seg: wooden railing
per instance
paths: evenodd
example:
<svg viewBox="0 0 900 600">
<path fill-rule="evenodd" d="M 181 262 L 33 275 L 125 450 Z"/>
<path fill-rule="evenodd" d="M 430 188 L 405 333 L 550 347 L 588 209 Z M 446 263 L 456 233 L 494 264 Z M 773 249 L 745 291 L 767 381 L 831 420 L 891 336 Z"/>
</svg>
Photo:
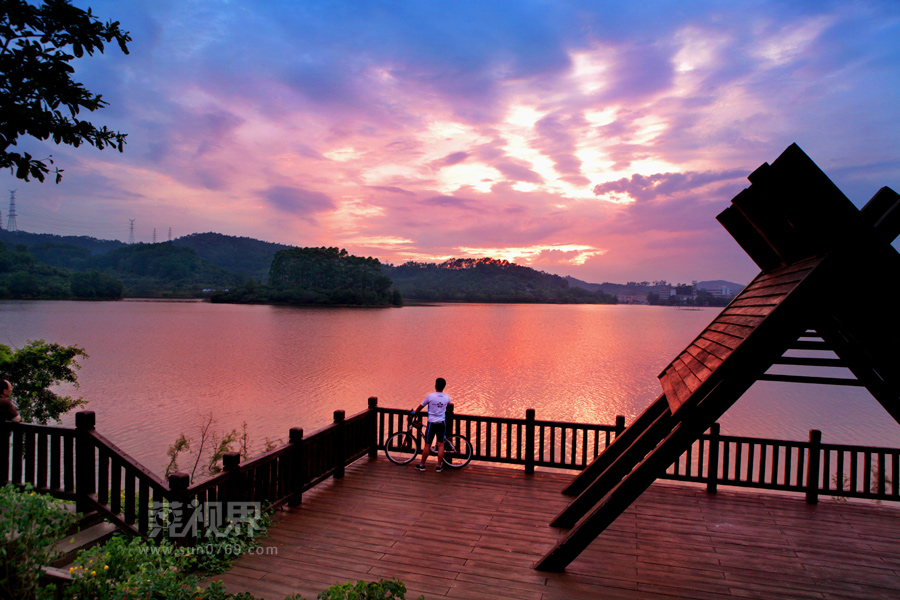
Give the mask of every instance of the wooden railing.
<svg viewBox="0 0 900 600">
<path fill-rule="evenodd" d="M 94 412 L 77 412 L 75 428 L 0 422 L 0 484 L 32 485 L 36 490 L 75 501 L 79 512 L 97 511 L 122 529 L 142 536 L 154 531 L 150 505 L 189 506 L 205 515 L 213 503 L 253 502 L 265 509 L 301 503 L 303 493 L 330 477 L 342 478 L 345 466 L 366 455 L 374 457 L 391 434 L 408 426 L 408 411 L 378 407 L 376 398 L 370 398 L 368 409 L 349 418 L 335 410 L 333 424 L 307 437 L 301 428 L 290 429 L 289 443 L 241 463 L 237 452 L 225 455 L 221 474 L 190 486 L 187 474 L 173 474 L 166 483 L 96 431 Z M 691 445 L 669 468 L 661 478 L 705 484 L 712 493 L 721 485 L 804 493 L 810 503 L 820 496 L 900 501 L 900 450 L 821 443 L 821 433 L 812 430 L 809 441 L 800 442 L 720 435 L 718 423 Z M 451 431 L 467 436 L 473 447 L 473 460 L 522 466 L 527 474 L 540 467 L 582 470 L 625 429 L 624 417 L 618 417 L 615 426 L 539 420 L 530 408 L 523 419 L 454 414 L 450 409 Z"/>
<path fill-rule="evenodd" d="M 720 426 L 716 424 L 692 444 L 659 478 L 705 484 L 714 493 L 719 485 L 805 493 L 809 502 L 816 502 L 820 495 L 848 498 L 900 501 L 900 450 L 895 449 L 821 443 L 821 433 L 813 429 L 809 441 L 800 442 L 720 435 Z M 452 414 L 451 429 L 466 436 L 473 446 L 473 460 L 524 466 L 527 473 L 541 467 L 581 470 L 602 452 L 625 427 L 624 417 L 617 417 L 615 426 L 536 420 L 533 409 L 528 409 L 523 419 Z M 383 449 L 385 441 L 393 432 L 407 428 L 409 414 L 406 410 L 378 408 L 378 449 Z M 717 466 L 710 471 L 709 464 Z"/>
<path fill-rule="evenodd" d="M 165 482 L 96 431 L 94 413 L 90 411 L 76 413 L 76 428 L 0 422 L 0 484 L 31 485 L 38 491 L 74 501 L 80 513 L 97 511 L 121 529 L 134 534 L 145 535 L 161 529 L 152 527 L 153 507 L 164 507 L 168 510 L 189 510 L 191 515 L 205 515 L 200 523 L 209 525 L 210 505 L 216 503 L 222 506 L 235 502 L 256 503 L 264 510 L 287 504 L 298 505 L 303 493 L 329 477 L 343 478 L 344 467 L 364 455 L 376 453 L 376 399 L 372 398 L 368 409 L 345 420 L 344 411 L 335 411 L 333 424 L 307 437 L 300 428 L 290 429 L 289 443 L 241 463 L 238 452 L 226 453 L 223 462 L 223 473 L 190 486 L 188 474 L 175 473 Z M 192 543 L 203 528 L 190 530 L 185 537 L 185 543 Z"/>
</svg>

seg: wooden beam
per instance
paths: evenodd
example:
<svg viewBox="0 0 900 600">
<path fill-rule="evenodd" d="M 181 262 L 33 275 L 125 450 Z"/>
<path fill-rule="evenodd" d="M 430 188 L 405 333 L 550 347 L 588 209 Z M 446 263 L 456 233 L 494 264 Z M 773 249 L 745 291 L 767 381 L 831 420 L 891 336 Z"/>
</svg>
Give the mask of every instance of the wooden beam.
<svg viewBox="0 0 900 600">
<path fill-rule="evenodd" d="M 734 377 L 721 381 L 691 413 L 689 419 L 684 415 L 676 415 L 677 423 L 657 446 L 588 513 L 578 521 L 571 531 L 533 566 L 539 571 L 561 572 L 634 502 L 669 466 L 682 450 L 706 431 L 753 383 L 754 376 L 740 378 Z"/>
<path fill-rule="evenodd" d="M 629 444 L 598 476 L 583 492 L 550 523 L 553 527 L 570 528 L 593 508 L 643 460 L 671 430 L 675 422 L 670 411 L 664 411 Z"/>
<path fill-rule="evenodd" d="M 845 362 L 839 358 L 819 358 L 793 357 L 783 356 L 774 362 L 774 364 L 781 365 L 808 366 L 821 367 L 846 368 L 847 366 Z"/>
<path fill-rule="evenodd" d="M 889 187 L 882 187 L 861 210 L 861 214 L 865 222 L 874 228 L 879 238 L 890 245 L 900 233 L 900 195 Z"/>
<path fill-rule="evenodd" d="M 808 376 L 781 374 L 770 374 L 766 373 L 758 377 L 758 380 L 763 381 L 828 385 L 865 387 L 863 383 L 856 379 L 837 378 L 831 377 Z"/>
<path fill-rule="evenodd" d="M 715 218 L 717 219 L 748 255 L 763 271 L 768 271 L 784 264 L 782 258 L 778 255 L 767 241 L 753 226 L 746 216 L 733 206 L 729 206 Z"/>
<path fill-rule="evenodd" d="M 631 425 L 615 438 L 610 446 L 600 454 L 580 473 L 574 479 L 562 492 L 565 496 L 578 496 L 586 489 L 620 456 L 625 452 L 644 431 L 663 414 L 668 411 L 669 407 L 664 394 L 644 410 L 644 411 Z"/>
<path fill-rule="evenodd" d="M 834 318 L 830 317 L 825 319 L 818 329 L 823 338 L 827 340 L 839 357 L 846 362 L 847 367 L 896 421 L 900 424 L 900 400 L 896 376 L 887 379 L 872 366 L 868 356 L 858 342 L 852 341 L 839 327 Z"/>
</svg>

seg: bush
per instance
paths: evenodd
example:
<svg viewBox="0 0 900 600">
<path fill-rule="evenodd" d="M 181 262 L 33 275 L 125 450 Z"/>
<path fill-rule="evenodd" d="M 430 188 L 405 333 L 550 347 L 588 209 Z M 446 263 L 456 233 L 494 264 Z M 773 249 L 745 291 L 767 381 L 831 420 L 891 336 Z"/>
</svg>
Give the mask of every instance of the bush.
<svg viewBox="0 0 900 600">
<path fill-rule="evenodd" d="M 402 581 L 393 579 L 374 582 L 367 582 L 360 580 L 356 584 L 348 583 L 331 586 L 316 597 L 320 600 L 405 600 L 406 588 Z M 424 600 L 424 596 L 420 596 L 418 600 Z"/>
<path fill-rule="evenodd" d="M 22 491 L 10 483 L 0 488 L 0 555 L 0 598 L 22 600 L 35 598 L 42 567 L 48 566 L 57 555 L 56 544 L 75 521 L 75 516 L 64 508 L 61 502 L 54 501 L 34 492 L 29 484 Z"/>
</svg>

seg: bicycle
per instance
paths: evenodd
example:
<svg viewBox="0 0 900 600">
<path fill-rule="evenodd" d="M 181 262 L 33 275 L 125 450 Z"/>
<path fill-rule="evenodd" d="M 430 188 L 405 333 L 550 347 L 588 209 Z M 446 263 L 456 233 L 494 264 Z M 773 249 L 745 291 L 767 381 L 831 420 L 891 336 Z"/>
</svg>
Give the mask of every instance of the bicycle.
<svg viewBox="0 0 900 600">
<path fill-rule="evenodd" d="M 422 421 L 422 416 L 418 414 L 409 419 L 408 428 L 404 431 L 399 431 L 390 436 L 386 441 L 384 450 L 387 457 L 391 462 L 400 465 L 406 465 L 413 461 L 420 451 L 420 443 L 424 437 Z M 452 468 L 461 468 L 465 466 L 471 461 L 473 452 L 471 444 L 466 437 L 458 433 L 445 435 L 443 464 Z M 436 453 L 436 449 L 432 448 L 432 452 Z"/>
</svg>

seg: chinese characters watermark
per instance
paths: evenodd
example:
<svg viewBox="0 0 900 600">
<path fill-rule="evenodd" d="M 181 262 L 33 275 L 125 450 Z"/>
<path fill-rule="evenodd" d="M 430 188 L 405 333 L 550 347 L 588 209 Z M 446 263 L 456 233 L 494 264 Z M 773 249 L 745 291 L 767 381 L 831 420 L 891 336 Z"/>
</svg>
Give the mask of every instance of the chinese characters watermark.
<svg viewBox="0 0 900 600">
<path fill-rule="evenodd" d="M 261 503 L 257 502 L 208 502 L 201 505 L 195 498 L 187 503 L 177 501 L 153 502 L 151 508 L 150 529 L 149 533 L 152 538 L 162 534 L 171 539 L 179 538 L 208 537 L 225 537 L 239 535 L 256 536 L 259 520 L 262 515 Z"/>
</svg>

